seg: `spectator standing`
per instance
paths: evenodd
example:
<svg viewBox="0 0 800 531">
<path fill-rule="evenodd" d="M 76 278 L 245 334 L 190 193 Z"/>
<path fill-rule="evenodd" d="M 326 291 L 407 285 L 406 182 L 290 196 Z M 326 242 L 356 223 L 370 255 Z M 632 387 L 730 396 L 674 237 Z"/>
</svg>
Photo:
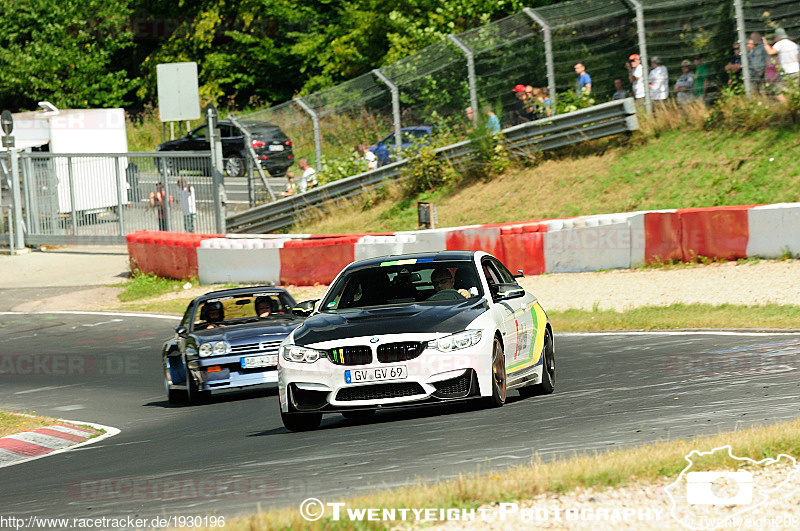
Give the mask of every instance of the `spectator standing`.
<svg viewBox="0 0 800 531">
<path fill-rule="evenodd" d="M 178 189 L 177 200 L 183 214 L 184 228 L 186 232 L 194 233 L 197 215 L 195 188 L 181 177 L 177 177 L 177 183 Z"/>
<path fill-rule="evenodd" d="M 654 56 L 651 60 L 652 69 L 649 74 L 649 82 L 651 90 L 651 97 L 653 101 L 665 101 L 668 96 L 668 70 L 663 64 L 659 56 Z"/>
<path fill-rule="evenodd" d="M 800 50 L 795 42 L 789 39 L 785 29 L 778 27 L 775 32 L 776 42 L 771 46 L 764 37 L 763 42 L 765 50 L 771 57 L 776 57 L 783 76 L 782 84 L 789 79 L 796 78 L 800 73 Z M 785 96 L 782 94 L 778 94 L 778 99 L 785 102 Z"/>
<path fill-rule="evenodd" d="M 294 195 L 296 188 L 296 184 L 294 179 L 295 177 L 293 172 L 290 171 L 286 173 L 287 178 L 287 182 L 285 190 L 281 193 L 281 197 L 288 197 Z"/>
<path fill-rule="evenodd" d="M 490 134 L 495 135 L 499 134 L 501 129 L 501 125 L 499 119 L 493 111 L 490 105 L 485 105 L 483 109 L 486 117 L 486 127 Z"/>
<path fill-rule="evenodd" d="M 725 70 L 728 75 L 728 85 L 741 82 L 741 69 L 742 67 L 740 50 L 738 42 L 734 42 L 732 53 L 727 64 L 726 63 Z"/>
<path fill-rule="evenodd" d="M 634 98 L 641 99 L 645 97 L 645 94 L 643 78 L 643 69 L 641 63 L 639 54 L 631 54 L 628 59 L 630 60 L 626 64 L 626 68 L 628 71 L 630 83 L 631 81 Z"/>
<path fill-rule="evenodd" d="M 765 81 L 765 74 L 768 55 L 763 43 L 763 38 L 759 32 L 752 32 L 748 44 L 749 51 L 748 54 L 750 76 L 753 87 L 758 94 L 762 91 Z"/>
<path fill-rule="evenodd" d="M 149 194 L 149 203 L 151 208 L 155 208 L 157 212 L 158 226 L 158 231 L 167 231 L 167 226 L 166 222 L 167 218 L 167 198 L 163 182 L 158 182 L 156 186 L 156 191 Z"/>
<path fill-rule="evenodd" d="M 629 96 L 628 91 L 623 88 L 623 82 L 621 78 L 614 79 L 615 91 L 612 97 L 612 100 L 616 100 L 623 99 L 627 98 Z"/>
<path fill-rule="evenodd" d="M 516 125 L 527 122 L 529 120 L 527 117 L 528 112 L 526 108 L 526 87 L 521 84 L 517 84 L 511 91 L 515 93 L 516 99 L 512 105 L 512 108 L 510 114 L 512 125 Z"/>
<path fill-rule="evenodd" d="M 577 81 L 577 95 L 580 97 L 583 93 L 590 94 L 592 87 L 592 81 L 590 75 L 586 72 L 586 68 L 583 62 L 575 62 L 574 69 L 578 76 Z"/>
<path fill-rule="evenodd" d="M 695 99 L 693 90 L 694 84 L 694 76 L 691 70 L 691 62 L 688 60 L 682 60 L 681 65 L 682 73 L 674 85 L 674 90 L 676 94 L 678 104 L 682 105 L 692 103 Z"/>
<path fill-rule="evenodd" d="M 363 141 L 358 146 L 359 151 L 366 162 L 366 167 L 368 171 L 376 169 L 378 167 L 378 163 L 377 156 L 370 150 L 367 142 Z"/>
<path fill-rule="evenodd" d="M 701 54 L 696 54 L 694 58 L 695 67 L 694 82 L 694 89 L 695 97 L 704 103 L 706 99 L 709 82 L 709 67 L 704 62 L 704 56 Z"/>
<path fill-rule="evenodd" d="M 299 184 L 300 193 L 304 193 L 317 185 L 317 171 L 309 165 L 307 157 L 303 157 L 298 160 L 298 165 L 303 172 L 301 176 L 300 186 Z"/>
</svg>

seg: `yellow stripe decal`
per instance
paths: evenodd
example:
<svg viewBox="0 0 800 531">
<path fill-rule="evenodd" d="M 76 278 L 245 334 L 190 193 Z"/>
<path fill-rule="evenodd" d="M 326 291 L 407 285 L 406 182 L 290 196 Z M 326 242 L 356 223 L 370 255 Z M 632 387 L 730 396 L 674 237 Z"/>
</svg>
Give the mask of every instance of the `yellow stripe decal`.
<svg viewBox="0 0 800 531">
<path fill-rule="evenodd" d="M 511 366 L 507 368 L 507 372 L 514 372 L 535 365 L 540 361 L 542 349 L 543 349 L 546 324 L 546 315 L 538 302 L 535 302 L 531 309 L 532 322 L 535 338 L 532 344 L 530 355 L 530 359 Z"/>
</svg>

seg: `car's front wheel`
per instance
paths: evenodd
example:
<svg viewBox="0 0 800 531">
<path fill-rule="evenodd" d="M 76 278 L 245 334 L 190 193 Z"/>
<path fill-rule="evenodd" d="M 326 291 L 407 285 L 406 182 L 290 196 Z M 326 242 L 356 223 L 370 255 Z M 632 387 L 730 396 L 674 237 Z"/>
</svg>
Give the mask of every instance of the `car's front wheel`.
<svg viewBox="0 0 800 531">
<path fill-rule="evenodd" d="M 201 390 L 199 384 L 196 383 L 194 378 L 191 374 L 187 366 L 186 371 L 186 397 L 188 405 L 197 405 L 206 402 L 210 397 L 210 392 Z"/>
<path fill-rule="evenodd" d="M 545 331 L 544 343 L 542 351 L 543 361 L 542 381 L 538 384 L 530 386 L 523 387 L 519 389 L 520 395 L 525 398 L 533 396 L 551 394 L 554 390 L 556 376 L 555 371 L 554 345 L 552 334 L 549 329 Z"/>
<path fill-rule="evenodd" d="M 165 366 L 165 376 L 164 381 L 166 394 L 169 403 L 173 404 L 181 402 L 183 398 L 183 394 L 181 391 L 170 388 L 169 358 L 167 358 Z"/>
<path fill-rule="evenodd" d="M 290 431 L 297 432 L 314 430 L 320 426 L 322 418 L 322 413 L 286 413 L 281 410 L 281 418 L 285 428 Z"/>
<path fill-rule="evenodd" d="M 498 337 L 495 336 L 494 340 L 492 358 L 492 395 L 489 404 L 493 407 L 500 407 L 504 405 L 506 400 L 506 385 L 507 381 L 506 376 L 505 359 L 502 345 Z"/>
</svg>

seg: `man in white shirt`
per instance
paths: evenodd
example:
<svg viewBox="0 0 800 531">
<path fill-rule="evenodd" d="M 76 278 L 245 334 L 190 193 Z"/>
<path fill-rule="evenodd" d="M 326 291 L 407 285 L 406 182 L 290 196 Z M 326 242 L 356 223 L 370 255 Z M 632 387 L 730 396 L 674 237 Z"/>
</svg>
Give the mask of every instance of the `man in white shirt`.
<svg viewBox="0 0 800 531">
<path fill-rule="evenodd" d="M 185 181 L 182 177 L 178 177 L 177 180 L 178 191 L 177 196 L 178 202 L 183 214 L 185 232 L 195 233 L 195 226 L 197 214 L 195 189 Z"/>
<path fill-rule="evenodd" d="M 298 160 L 298 165 L 303 171 L 299 188 L 301 193 L 303 193 L 317 185 L 317 171 L 308 164 L 308 158 L 303 157 Z"/>
<path fill-rule="evenodd" d="M 668 95 L 668 72 L 666 67 L 658 56 L 654 56 L 651 60 L 651 64 L 653 67 L 649 74 L 649 79 L 651 91 L 651 97 L 653 101 L 663 101 L 667 99 Z"/>
<path fill-rule="evenodd" d="M 629 61 L 625 64 L 629 74 L 630 83 L 631 81 L 634 98 L 639 99 L 644 98 L 645 94 L 644 90 L 643 73 L 643 69 L 640 60 L 640 56 L 637 54 L 632 54 L 628 57 Z"/>
<path fill-rule="evenodd" d="M 788 79 L 795 79 L 800 71 L 800 51 L 797 44 L 789 39 L 786 31 L 782 28 L 777 28 L 775 32 L 776 42 L 771 46 L 766 39 L 762 37 L 765 50 L 771 56 L 777 56 L 778 63 L 782 72 L 780 85 L 784 85 Z M 785 101 L 785 97 L 781 92 L 777 97 L 781 101 Z"/>
</svg>

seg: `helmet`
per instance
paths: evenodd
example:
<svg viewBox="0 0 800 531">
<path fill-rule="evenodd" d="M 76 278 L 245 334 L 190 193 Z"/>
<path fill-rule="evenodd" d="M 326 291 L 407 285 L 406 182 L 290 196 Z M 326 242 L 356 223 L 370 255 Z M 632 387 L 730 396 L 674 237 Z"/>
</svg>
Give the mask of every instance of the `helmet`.
<svg viewBox="0 0 800 531">
<path fill-rule="evenodd" d="M 213 301 L 205 304 L 201 310 L 200 316 L 201 320 L 211 322 L 220 322 L 224 320 L 224 309 L 222 303 L 219 301 Z M 218 317 L 210 318 L 209 313 L 214 311 L 218 311 Z"/>
<path fill-rule="evenodd" d="M 271 297 L 265 296 L 260 296 L 255 298 L 254 305 L 256 308 L 261 304 L 266 304 L 270 311 L 270 313 L 276 313 L 276 306 L 275 302 Z"/>
</svg>

